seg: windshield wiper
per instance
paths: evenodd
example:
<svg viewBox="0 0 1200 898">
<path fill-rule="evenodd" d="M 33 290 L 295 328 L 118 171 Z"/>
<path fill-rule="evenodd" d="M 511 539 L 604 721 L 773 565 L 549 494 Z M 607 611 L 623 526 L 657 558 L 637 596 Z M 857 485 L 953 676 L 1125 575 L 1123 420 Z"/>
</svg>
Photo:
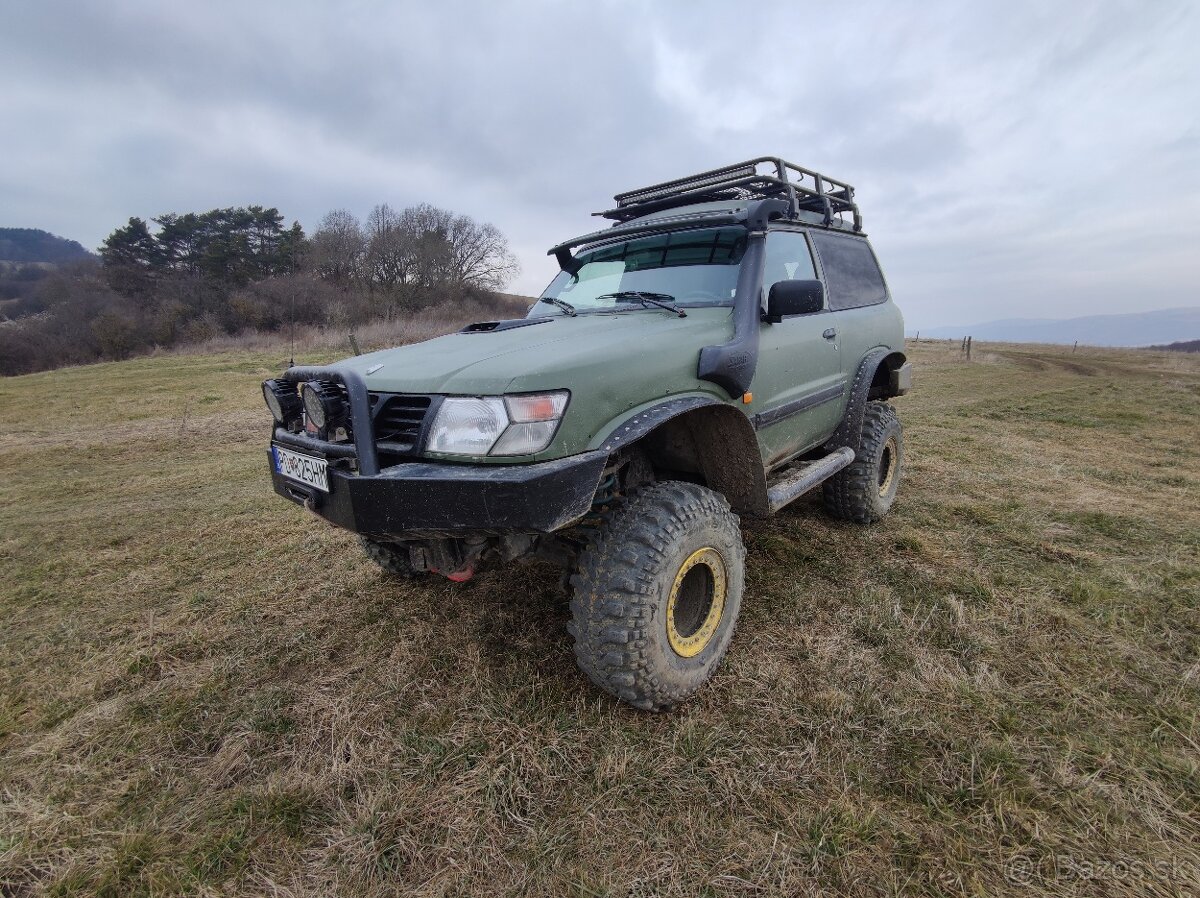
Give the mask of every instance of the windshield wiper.
<svg viewBox="0 0 1200 898">
<path fill-rule="evenodd" d="M 548 296 L 542 297 L 538 301 L 545 303 L 552 304 L 561 309 L 566 316 L 574 317 L 578 314 L 574 306 L 567 302 L 557 298 Z"/>
<path fill-rule="evenodd" d="M 680 318 L 687 317 L 687 312 L 671 302 L 675 297 L 667 294 L 637 291 L 620 291 L 598 296 L 597 299 L 612 298 L 620 300 L 625 299 L 631 299 L 663 308 L 673 312 Z"/>
</svg>

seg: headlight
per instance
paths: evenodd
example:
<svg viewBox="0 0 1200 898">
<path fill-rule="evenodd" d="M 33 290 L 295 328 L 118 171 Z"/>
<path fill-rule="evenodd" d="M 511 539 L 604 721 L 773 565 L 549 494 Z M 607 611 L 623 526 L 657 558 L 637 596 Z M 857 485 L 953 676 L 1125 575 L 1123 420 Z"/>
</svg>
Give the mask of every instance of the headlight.
<svg viewBox="0 0 1200 898">
<path fill-rule="evenodd" d="M 516 396 L 471 398 L 449 397 L 443 400 L 432 427 L 427 447 L 429 451 L 451 454 L 504 456 L 533 454 L 544 450 L 552 440 L 566 408 L 569 395 L 565 390 L 554 393 Z"/>
<path fill-rule="evenodd" d="M 263 382 L 262 388 L 265 401 L 275 420 L 282 426 L 300 416 L 302 403 L 296 391 L 295 385 L 281 380 L 272 379 Z"/>
<path fill-rule="evenodd" d="M 334 385 L 319 381 L 309 381 L 304 384 L 301 390 L 304 407 L 310 421 L 319 429 L 324 429 L 345 417 L 346 407 L 340 393 Z"/>
<path fill-rule="evenodd" d="M 509 424 L 503 400 L 498 398 L 446 398 L 442 402 L 430 434 L 428 450 L 440 452 L 473 455 L 486 455 Z"/>
</svg>

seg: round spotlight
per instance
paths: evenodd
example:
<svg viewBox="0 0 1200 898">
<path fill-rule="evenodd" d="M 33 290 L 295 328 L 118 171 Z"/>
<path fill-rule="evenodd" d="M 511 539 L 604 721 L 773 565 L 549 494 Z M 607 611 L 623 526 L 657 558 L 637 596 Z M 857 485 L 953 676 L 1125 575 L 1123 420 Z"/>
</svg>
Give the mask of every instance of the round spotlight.
<svg viewBox="0 0 1200 898">
<path fill-rule="evenodd" d="M 319 429 L 324 429 L 344 418 L 346 407 L 340 393 L 335 385 L 319 381 L 309 381 L 304 384 L 301 391 L 304 408 L 310 421 Z"/>
<path fill-rule="evenodd" d="M 262 387 L 264 399 L 274 419 L 282 426 L 300 416 L 302 404 L 294 385 L 282 380 L 271 379 L 263 382 Z"/>
</svg>

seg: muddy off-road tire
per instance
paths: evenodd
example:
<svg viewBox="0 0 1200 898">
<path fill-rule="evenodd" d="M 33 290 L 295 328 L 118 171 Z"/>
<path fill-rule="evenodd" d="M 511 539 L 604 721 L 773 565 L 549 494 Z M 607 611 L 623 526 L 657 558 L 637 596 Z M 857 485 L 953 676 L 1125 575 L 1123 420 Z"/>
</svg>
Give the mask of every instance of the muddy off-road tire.
<svg viewBox="0 0 1200 898">
<path fill-rule="evenodd" d="M 862 431 L 854 462 L 827 480 L 823 486 L 824 509 L 833 517 L 861 524 L 869 524 L 880 520 L 891 509 L 902 474 L 904 454 L 902 425 L 894 408 L 882 402 L 871 401 L 865 409 Z"/>
<path fill-rule="evenodd" d="M 671 708 L 701 688 L 716 670 L 732 638 L 744 588 L 745 552 L 738 519 L 723 496 L 699 485 L 669 480 L 640 489 L 610 510 L 580 556 L 573 578 L 570 629 L 579 666 L 598 687 L 640 709 L 659 711 Z"/>
<path fill-rule="evenodd" d="M 377 564 L 385 572 L 392 575 L 406 577 L 416 577 L 421 576 L 422 572 L 415 571 L 412 567 L 409 553 L 406 548 L 376 541 L 361 536 L 360 541 L 367 556 Z"/>
</svg>

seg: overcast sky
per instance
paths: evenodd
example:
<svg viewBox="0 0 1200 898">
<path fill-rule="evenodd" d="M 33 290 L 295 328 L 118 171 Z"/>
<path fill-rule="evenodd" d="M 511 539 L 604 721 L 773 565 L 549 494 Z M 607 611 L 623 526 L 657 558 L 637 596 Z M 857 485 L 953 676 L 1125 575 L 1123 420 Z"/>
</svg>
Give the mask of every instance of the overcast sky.
<svg viewBox="0 0 1200 898">
<path fill-rule="evenodd" d="M 861 2 L 853 3 L 613 2 L 221 3 L 0 1 L 0 226 L 40 227 L 93 247 L 127 218 L 256 203 L 275 206 L 311 232 L 326 211 L 344 207 L 363 217 L 379 201 L 401 207 L 425 200 L 494 223 L 508 236 L 523 265 L 512 291 L 537 294 L 555 272 L 547 246 L 603 223 L 589 217 L 618 191 L 761 154 L 776 154 L 856 185 L 865 223 L 911 329 L 1011 317 L 1052 317 L 1200 305 L 1200 20 L 1195 2 Z"/>
</svg>

